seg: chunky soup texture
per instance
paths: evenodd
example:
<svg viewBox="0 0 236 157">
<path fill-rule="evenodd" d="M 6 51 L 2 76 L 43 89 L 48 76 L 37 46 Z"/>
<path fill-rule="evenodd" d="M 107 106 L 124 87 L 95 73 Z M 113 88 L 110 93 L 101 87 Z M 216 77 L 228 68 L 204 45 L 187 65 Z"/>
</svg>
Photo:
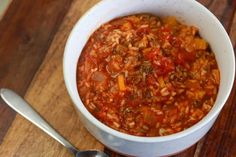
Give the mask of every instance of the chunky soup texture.
<svg viewBox="0 0 236 157">
<path fill-rule="evenodd" d="M 77 71 L 77 87 L 81 98 L 88 111 L 100 121 L 113 129 L 129 134 L 139 136 L 162 136 L 172 134 L 183 130 L 192 126 L 204 117 L 211 109 L 216 98 L 220 81 L 220 73 L 214 55 L 206 41 L 199 36 L 198 32 L 198 28 L 180 23 L 173 17 L 160 18 L 156 16 L 148 14 L 138 14 L 115 19 L 103 25 L 92 34 L 83 50 L 78 62 Z"/>
</svg>

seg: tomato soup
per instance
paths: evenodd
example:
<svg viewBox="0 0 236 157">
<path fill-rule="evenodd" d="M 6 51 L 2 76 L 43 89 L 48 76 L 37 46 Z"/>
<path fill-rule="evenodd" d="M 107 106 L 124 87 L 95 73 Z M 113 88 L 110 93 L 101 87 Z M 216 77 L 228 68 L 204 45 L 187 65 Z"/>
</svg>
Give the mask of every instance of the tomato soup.
<svg viewBox="0 0 236 157">
<path fill-rule="evenodd" d="M 172 134 L 181 131 L 190 127 L 202 119 L 212 108 L 216 98 L 220 81 L 220 74 L 214 54 L 205 40 L 198 34 L 198 28 L 181 23 L 173 17 L 160 18 L 156 16 L 148 14 L 139 14 L 123 17 L 113 20 L 103 25 L 92 34 L 84 48 L 79 59 L 77 69 L 77 85 L 79 94 L 85 106 L 91 114 L 104 124 L 118 131 L 137 136 L 162 136 Z"/>
</svg>

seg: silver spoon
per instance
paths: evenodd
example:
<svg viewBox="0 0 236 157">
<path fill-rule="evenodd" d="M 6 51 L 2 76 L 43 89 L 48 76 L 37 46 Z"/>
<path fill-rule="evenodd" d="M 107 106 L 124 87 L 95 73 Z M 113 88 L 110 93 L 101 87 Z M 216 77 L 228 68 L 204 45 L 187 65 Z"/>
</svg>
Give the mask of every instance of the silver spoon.
<svg viewBox="0 0 236 157">
<path fill-rule="evenodd" d="M 60 143 L 64 146 L 71 152 L 73 153 L 75 157 L 107 157 L 109 156 L 100 151 L 94 150 L 80 151 L 76 148 L 61 135 L 52 128 L 54 127 L 51 126 L 31 107 L 26 101 L 13 91 L 9 89 L 5 89 L 4 88 L 0 89 L 0 94 L 2 98 L 9 106 L 28 120 L 30 121 L 41 129 Z"/>
</svg>

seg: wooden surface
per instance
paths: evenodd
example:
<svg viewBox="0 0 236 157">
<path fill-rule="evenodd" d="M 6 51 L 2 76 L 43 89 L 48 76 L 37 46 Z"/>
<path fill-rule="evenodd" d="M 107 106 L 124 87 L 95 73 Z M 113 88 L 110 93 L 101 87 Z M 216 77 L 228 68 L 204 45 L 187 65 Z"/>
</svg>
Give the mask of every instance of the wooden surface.
<svg viewBox="0 0 236 157">
<path fill-rule="evenodd" d="M 6 11 L 8 7 L 12 1 L 13 0 L 1 0 L 0 3 L 0 21 Z"/>
<path fill-rule="evenodd" d="M 75 113 L 72 103 L 68 95 L 63 81 L 62 68 L 62 62 L 63 52 L 66 40 L 74 24 L 86 10 L 100 0 L 37 0 L 33 1 L 23 0 L 22 1 L 14 0 L 0 23 L 0 87 L 7 87 L 15 90 L 33 105 L 35 109 L 39 112 L 62 134 L 76 146 L 82 149 L 94 148 L 104 150 L 103 146 L 91 136 L 81 124 Z M 71 156 L 63 147 L 40 130 L 18 115 L 16 117 L 14 112 L 1 102 L 0 105 L 0 157 L 46 157 Z M 230 157 L 236 156 L 236 116 L 235 112 L 236 108 L 234 104 L 236 98 L 235 85 L 231 94 L 216 123 L 207 135 L 197 144 L 182 153 L 175 155 L 177 157 L 197 157 L 220 156 Z M 236 0 L 199 0 L 199 2 L 206 6 L 220 19 L 230 36 L 235 49 L 236 41 Z M 113 152 L 105 148 L 105 151 L 112 156 L 121 156 Z"/>
<path fill-rule="evenodd" d="M 58 0 L 53 2 L 49 0 L 45 0 L 31 1 L 25 0 L 17 1 L 19 0 L 14 0 L 10 6 L 4 17 L 0 23 L 0 87 L 6 87 L 11 88 L 15 90 L 23 96 L 27 90 L 27 89 L 39 67 L 42 62 L 44 57 L 47 52 L 51 42 L 61 23 L 70 6 L 70 0 Z M 1 142 L 13 119 L 14 119 L 15 113 L 1 102 L 0 103 L 0 140 Z"/>
</svg>

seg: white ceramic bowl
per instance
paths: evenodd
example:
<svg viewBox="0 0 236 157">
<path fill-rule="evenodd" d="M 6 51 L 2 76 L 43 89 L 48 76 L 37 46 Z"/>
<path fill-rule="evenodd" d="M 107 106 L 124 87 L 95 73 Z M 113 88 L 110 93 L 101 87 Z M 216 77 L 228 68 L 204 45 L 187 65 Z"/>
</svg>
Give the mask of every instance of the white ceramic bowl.
<svg viewBox="0 0 236 157">
<path fill-rule="evenodd" d="M 120 153 L 135 156 L 151 157 L 154 156 L 163 156 L 177 153 L 189 147 L 194 144 L 207 133 L 215 121 L 218 115 L 225 103 L 230 93 L 234 81 L 235 67 L 234 52 L 229 38 L 224 28 L 214 15 L 203 6 L 194 0 L 103 0 L 91 9 L 78 21 L 70 35 L 66 45 L 64 56 L 64 77 L 67 89 L 77 109 L 82 122 L 92 135 L 109 148 Z M 177 19 L 187 24 L 193 25 L 199 28 L 201 36 L 208 41 L 215 54 L 221 74 L 221 81 L 217 98 L 214 106 L 210 112 L 199 122 L 190 128 L 178 133 L 161 137 L 138 137 L 122 133 L 110 128 L 99 121 L 89 113 L 83 104 L 78 94 L 76 82 L 76 72 L 77 62 L 83 48 L 92 33 L 103 24 L 115 18 L 136 13 L 151 13 L 160 16 L 167 16 L 169 15 L 177 17 Z"/>
</svg>

